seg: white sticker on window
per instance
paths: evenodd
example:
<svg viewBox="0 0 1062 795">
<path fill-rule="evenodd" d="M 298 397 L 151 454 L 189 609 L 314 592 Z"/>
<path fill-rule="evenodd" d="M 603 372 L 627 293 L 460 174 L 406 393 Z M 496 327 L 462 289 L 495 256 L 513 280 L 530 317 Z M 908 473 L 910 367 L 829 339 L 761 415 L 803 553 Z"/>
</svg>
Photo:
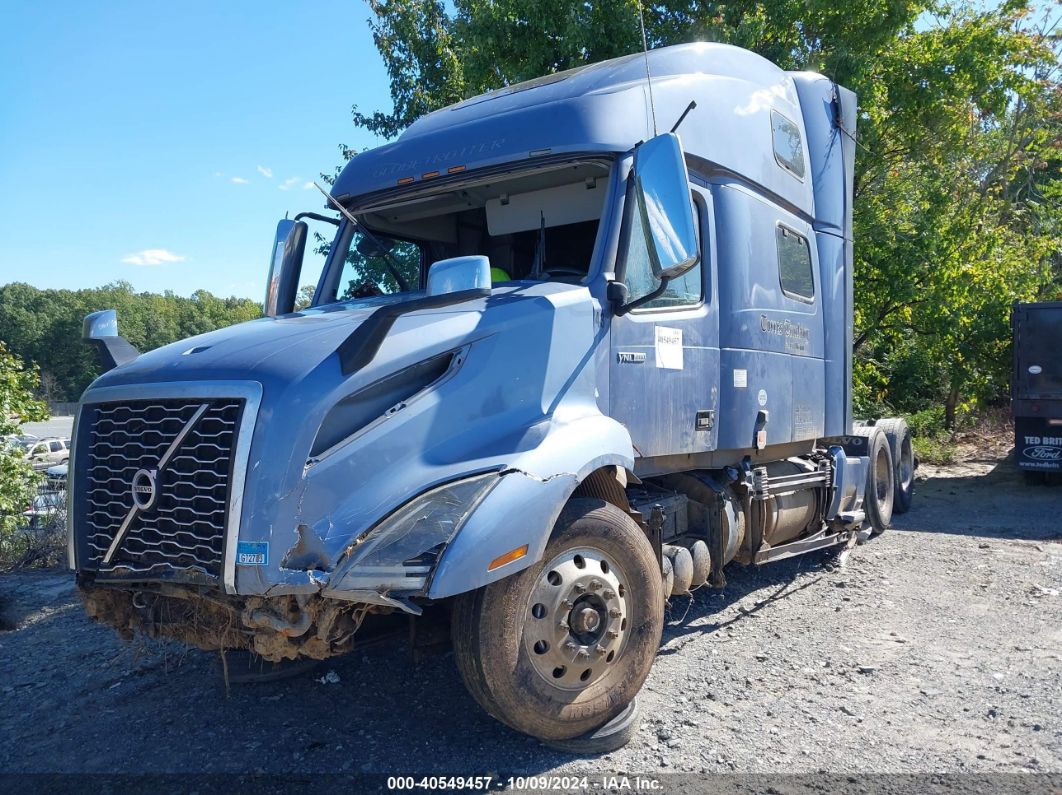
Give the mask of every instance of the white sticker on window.
<svg viewBox="0 0 1062 795">
<path fill-rule="evenodd" d="M 733 386 L 736 388 L 747 388 L 747 369 L 735 369 L 733 372 Z"/>
<path fill-rule="evenodd" d="M 768 395 L 765 389 L 761 389 L 758 393 L 758 402 L 761 407 L 767 406 L 768 399 Z"/>
<path fill-rule="evenodd" d="M 1042 367 L 1038 365 L 1029 366 L 1028 371 L 1030 374 L 1037 375 L 1042 373 Z"/>
<path fill-rule="evenodd" d="M 684 369 L 683 358 L 682 330 L 657 326 L 655 330 L 655 342 L 656 364 L 658 368 L 673 369 Z"/>
</svg>

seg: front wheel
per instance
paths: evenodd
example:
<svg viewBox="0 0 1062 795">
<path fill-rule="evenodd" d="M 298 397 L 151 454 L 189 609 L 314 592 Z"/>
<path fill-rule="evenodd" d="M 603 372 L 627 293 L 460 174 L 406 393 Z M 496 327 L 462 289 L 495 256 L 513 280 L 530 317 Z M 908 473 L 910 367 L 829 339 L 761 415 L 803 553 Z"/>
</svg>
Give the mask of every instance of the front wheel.
<svg viewBox="0 0 1062 795">
<path fill-rule="evenodd" d="M 563 740 L 586 734 L 620 714 L 638 693 L 656 656 L 662 632 L 665 602 L 659 564 L 645 534 L 627 514 L 601 499 L 572 499 L 559 518 L 541 561 L 518 573 L 458 598 L 454 608 L 452 627 L 456 664 L 470 693 L 487 712 L 514 729 L 545 740 Z"/>
</svg>

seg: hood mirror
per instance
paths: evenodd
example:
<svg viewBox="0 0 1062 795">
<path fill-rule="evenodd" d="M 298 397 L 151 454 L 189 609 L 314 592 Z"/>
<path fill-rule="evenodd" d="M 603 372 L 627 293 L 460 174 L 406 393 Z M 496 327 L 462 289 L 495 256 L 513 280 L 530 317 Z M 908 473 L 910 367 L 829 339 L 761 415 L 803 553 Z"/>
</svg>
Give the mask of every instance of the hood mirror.
<svg viewBox="0 0 1062 795">
<path fill-rule="evenodd" d="M 95 347 L 101 368 L 105 372 L 132 361 L 138 357 L 139 351 L 123 337 L 119 335 L 116 309 L 105 309 L 84 316 L 82 338 Z"/>
<path fill-rule="evenodd" d="M 490 263 L 488 257 L 480 255 L 458 257 L 437 261 L 431 265 L 427 279 L 427 295 L 432 296 L 474 290 L 479 290 L 489 294 L 491 287 Z"/>
</svg>

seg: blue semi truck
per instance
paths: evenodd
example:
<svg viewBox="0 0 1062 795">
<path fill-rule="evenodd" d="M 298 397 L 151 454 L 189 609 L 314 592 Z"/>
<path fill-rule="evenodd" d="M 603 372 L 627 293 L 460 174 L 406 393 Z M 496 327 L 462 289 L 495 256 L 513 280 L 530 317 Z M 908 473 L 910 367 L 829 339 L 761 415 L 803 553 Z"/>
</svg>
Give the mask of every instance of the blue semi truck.
<svg viewBox="0 0 1062 795">
<path fill-rule="evenodd" d="M 627 713 L 656 656 L 669 596 L 724 583 L 727 563 L 759 564 L 816 550 L 840 549 L 886 529 L 893 513 L 909 506 L 913 468 L 909 434 L 900 420 L 852 423 L 852 209 L 856 96 L 817 73 L 787 73 L 752 52 L 717 44 L 688 44 L 625 57 L 503 88 L 426 115 L 393 142 L 354 157 L 331 186 L 327 209 L 280 222 L 271 257 L 264 318 L 140 354 L 120 336 L 111 310 L 86 317 L 85 332 L 109 369 L 84 392 L 77 418 L 70 479 L 70 559 L 89 613 L 123 632 L 176 637 L 205 649 L 246 648 L 268 660 L 321 659 L 349 651 L 374 616 L 445 616 L 458 668 L 474 698 L 492 715 L 517 730 L 554 742 L 587 736 Z M 294 311 L 310 224 L 332 239 L 310 307 Z"/>
</svg>

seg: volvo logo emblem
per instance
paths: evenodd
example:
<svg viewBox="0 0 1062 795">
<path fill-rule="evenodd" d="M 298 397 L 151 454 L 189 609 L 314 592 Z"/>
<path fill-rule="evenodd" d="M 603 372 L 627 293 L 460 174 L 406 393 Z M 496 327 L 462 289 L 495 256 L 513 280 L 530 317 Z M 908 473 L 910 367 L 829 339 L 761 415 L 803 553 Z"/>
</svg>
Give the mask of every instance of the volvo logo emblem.
<svg viewBox="0 0 1062 795">
<path fill-rule="evenodd" d="M 139 469 L 134 475 L 131 484 L 132 498 L 135 506 L 141 511 L 147 511 L 154 507 L 157 497 L 156 479 L 158 470 Z"/>
</svg>

